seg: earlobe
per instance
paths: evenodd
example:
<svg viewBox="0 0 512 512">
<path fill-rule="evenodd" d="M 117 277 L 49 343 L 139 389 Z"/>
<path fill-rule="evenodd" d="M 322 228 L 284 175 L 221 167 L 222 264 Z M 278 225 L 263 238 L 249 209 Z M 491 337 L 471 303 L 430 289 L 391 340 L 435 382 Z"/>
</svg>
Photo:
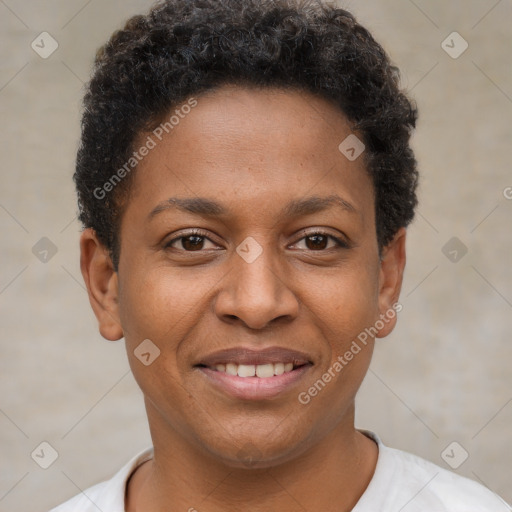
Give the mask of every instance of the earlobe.
<svg viewBox="0 0 512 512">
<path fill-rule="evenodd" d="M 401 305 L 398 303 L 403 280 L 403 276 L 406 260 L 406 252 L 405 248 L 406 236 L 406 229 L 401 227 L 390 243 L 384 248 L 381 260 L 379 282 L 379 299 L 380 325 L 384 324 L 382 328 L 378 331 L 377 337 L 382 338 L 390 334 L 396 325 L 397 312 L 401 310 Z"/>
<path fill-rule="evenodd" d="M 100 334 L 107 340 L 116 341 L 123 337 L 123 333 L 120 322 L 118 299 L 118 276 L 114 269 L 108 250 L 98 239 L 93 229 L 87 228 L 83 232 L 80 238 L 80 262 L 81 270 L 87 289 L 91 306 L 98 321 Z"/>
</svg>

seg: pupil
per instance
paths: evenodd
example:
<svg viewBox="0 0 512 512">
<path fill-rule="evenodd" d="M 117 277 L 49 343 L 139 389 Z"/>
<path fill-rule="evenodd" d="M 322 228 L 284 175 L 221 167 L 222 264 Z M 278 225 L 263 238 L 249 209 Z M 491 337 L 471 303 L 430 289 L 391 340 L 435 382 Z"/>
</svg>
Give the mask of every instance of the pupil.
<svg viewBox="0 0 512 512">
<path fill-rule="evenodd" d="M 312 249 L 319 248 L 325 248 L 325 242 L 327 239 L 327 237 L 323 235 L 313 235 L 308 237 L 308 240 L 315 240 L 315 243 L 314 241 L 313 245 L 318 244 L 318 240 L 320 239 L 320 243 L 321 247 L 315 246 L 317 247 L 309 247 L 309 243 L 308 245 L 308 248 Z"/>
<path fill-rule="evenodd" d="M 194 250 L 195 249 L 200 248 L 200 246 L 203 242 L 201 236 L 196 236 L 192 235 L 187 237 L 183 239 L 182 244 L 184 245 L 185 249 L 190 249 Z M 195 241 L 191 243 L 191 246 L 189 243 L 190 239 L 191 240 L 194 239 Z"/>
</svg>

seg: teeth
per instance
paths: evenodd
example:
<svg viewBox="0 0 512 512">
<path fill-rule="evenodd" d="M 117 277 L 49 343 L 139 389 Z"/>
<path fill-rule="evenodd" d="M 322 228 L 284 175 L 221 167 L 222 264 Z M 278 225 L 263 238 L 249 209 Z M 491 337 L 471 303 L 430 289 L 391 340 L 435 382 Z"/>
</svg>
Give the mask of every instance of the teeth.
<svg viewBox="0 0 512 512">
<path fill-rule="evenodd" d="M 281 375 L 284 373 L 285 369 L 285 365 L 282 363 L 277 363 L 275 364 L 274 365 L 274 374 L 277 375 Z"/>
<path fill-rule="evenodd" d="M 251 377 L 255 376 L 256 372 L 256 366 L 254 365 L 238 365 L 238 376 L 243 377 Z"/>
<path fill-rule="evenodd" d="M 264 378 L 266 378 L 274 376 L 274 365 L 272 364 L 266 364 L 262 365 L 257 365 L 256 368 L 256 373 L 257 377 Z"/>
<path fill-rule="evenodd" d="M 236 376 L 237 374 L 238 369 L 238 365 L 232 363 L 228 363 L 226 366 L 226 373 L 230 375 Z"/>
<path fill-rule="evenodd" d="M 242 377 L 252 377 L 256 376 L 260 378 L 267 378 L 281 375 L 286 372 L 289 372 L 293 370 L 293 363 L 271 363 L 259 365 L 246 365 L 242 364 L 238 365 L 233 363 L 229 363 L 225 364 L 219 364 L 214 367 L 217 371 L 226 373 L 230 375 Z"/>
</svg>

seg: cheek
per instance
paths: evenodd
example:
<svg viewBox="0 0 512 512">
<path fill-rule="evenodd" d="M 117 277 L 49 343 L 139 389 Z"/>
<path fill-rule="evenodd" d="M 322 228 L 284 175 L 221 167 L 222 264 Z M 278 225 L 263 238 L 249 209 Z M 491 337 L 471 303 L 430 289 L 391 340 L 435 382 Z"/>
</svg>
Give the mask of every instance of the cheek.
<svg viewBox="0 0 512 512">
<path fill-rule="evenodd" d="M 201 322 L 209 303 L 208 292 L 221 278 L 210 271 L 199 272 L 192 269 L 171 270 L 168 266 L 159 265 L 152 267 L 132 265 L 133 271 L 128 273 L 130 279 L 124 279 L 120 288 L 119 303 L 120 317 L 125 335 L 126 347 L 129 363 L 135 378 L 142 389 L 148 396 L 158 395 L 163 382 L 167 388 L 182 392 L 191 353 L 189 340 L 200 334 Z M 147 355 L 141 359 L 141 354 L 147 354 L 146 344 L 151 352 L 149 359 L 153 359 L 153 352 L 158 355 L 150 365 L 145 366 Z"/>
<path fill-rule="evenodd" d="M 378 317 L 378 289 L 370 274 L 362 274 L 355 270 L 338 277 L 337 281 L 333 279 L 315 299 L 314 303 L 323 306 L 314 312 L 321 330 L 326 346 L 325 355 L 329 350 L 329 357 L 324 359 L 318 369 L 298 396 L 298 402 L 307 408 L 309 418 L 324 417 L 322 429 L 334 425 L 341 420 L 352 402 L 368 370 L 371 360 L 374 343 L 369 331 Z M 362 279 L 363 275 L 369 276 Z"/>
<path fill-rule="evenodd" d="M 123 280 L 120 287 L 119 302 L 120 319 L 124 330 L 128 360 L 134 377 L 152 408 L 159 410 L 162 406 L 173 416 L 173 422 L 177 424 L 181 421 L 179 414 L 174 415 L 173 411 L 186 409 L 189 398 L 184 393 L 182 367 L 179 360 L 181 342 L 195 326 L 196 312 L 200 302 L 200 297 L 204 297 L 200 287 L 193 287 L 190 282 L 161 267 L 151 268 L 133 265 L 126 274 L 129 278 Z M 172 396 L 172 408 L 168 398 Z"/>
<path fill-rule="evenodd" d="M 317 289 L 316 293 L 309 303 L 318 306 L 314 311 L 329 349 L 329 358 L 322 361 L 319 372 L 310 383 L 310 387 L 304 391 L 303 401 L 314 398 L 313 408 L 320 413 L 327 402 L 334 421 L 343 413 L 345 407 L 356 393 L 366 374 L 371 360 L 373 349 L 373 337 L 369 334 L 379 316 L 378 301 L 378 268 L 374 262 L 361 260 L 340 270 L 329 279 L 324 280 L 323 290 Z"/>
<path fill-rule="evenodd" d="M 307 300 L 308 306 L 312 309 L 314 314 L 322 320 L 321 324 L 325 329 L 325 338 L 331 340 L 333 351 L 344 351 L 344 347 L 363 330 L 374 324 L 379 315 L 378 298 L 378 269 L 373 265 L 366 264 L 362 261 L 334 272 L 331 276 L 322 280 L 322 286 L 315 288 Z"/>
<path fill-rule="evenodd" d="M 131 271 L 129 279 L 123 280 L 119 300 L 120 315 L 127 343 L 131 345 L 141 338 L 151 338 L 156 344 L 163 343 L 167 346 L 172 341 L 180 338 L 180 333 L 186 331 L 204 297 L 205 287 L 199 278 L 195 284 L 187 278 L 162 267 L 149 268 L 141 266 L 139 270 Z"/>
</svg>

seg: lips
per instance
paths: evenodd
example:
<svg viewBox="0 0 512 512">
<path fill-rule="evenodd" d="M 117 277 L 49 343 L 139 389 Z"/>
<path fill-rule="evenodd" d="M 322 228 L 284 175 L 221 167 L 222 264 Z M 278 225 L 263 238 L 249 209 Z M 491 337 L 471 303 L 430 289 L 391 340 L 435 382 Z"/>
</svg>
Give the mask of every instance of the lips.
<svg viewBox="0 0 512 512">
<path fill-rule="evenodd" d="M 310 358 L 305 354 L 301 352 L 280 347 L 272 347 L 260 350 L 254 350 L 242 347 L 238 348 L 221 350 L 204 357 L 194 366 L 200 370 L 215 387 L 237 398 L 244 399 L 262 399 L 274 397 L 296 383 L 313 364 Z"/>
</svg>

